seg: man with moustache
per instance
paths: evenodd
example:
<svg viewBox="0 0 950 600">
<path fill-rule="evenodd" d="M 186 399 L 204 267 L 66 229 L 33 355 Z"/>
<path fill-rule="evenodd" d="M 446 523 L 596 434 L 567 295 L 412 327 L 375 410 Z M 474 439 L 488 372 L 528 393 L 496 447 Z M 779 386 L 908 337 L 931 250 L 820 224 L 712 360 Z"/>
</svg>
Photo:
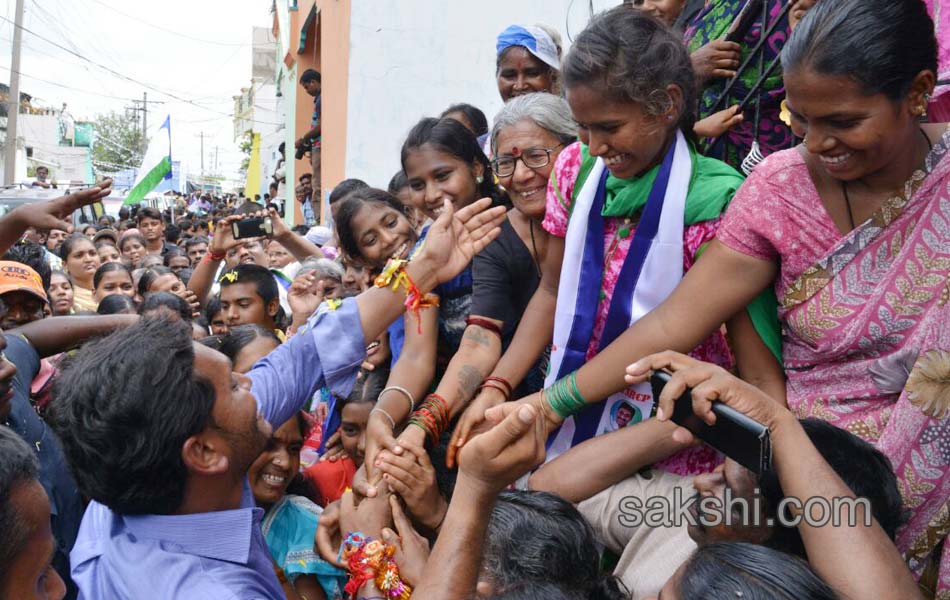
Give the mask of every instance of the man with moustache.
<svg viewBox="0 0 950 600">
<path fill-rule="evenodd" d="M 530 489 L 555 493 L 574 503 L 595 530 L 598 540 L 620 557 L 614 571 L 636 598 L 654 595 L 699 546 L 717 542 L 738 541 L 763 545 L 807 559 L 798 528 L 781 523 L 776 514 L 784 495 L 774 470 L 757 475 L 729 457 L 712 472 L 686 477 L 651 467 L 669 448 L 643 447 L 644 428 L 669 427 L 652 419 L 591 439 L 540 468 L 529 480 Z M 892 540 L 902 520 L 903 505 L 889 461 L 880 451 L 851 433 L 816 419 L 803 419 L 801 425 L 819 453 L 858 498 L 868 498 L 875 518 Z M 662 517 L 663 523 L 650 520 Z"/>
<path fill-rule="evenodd" d="M 294 337 L 257 363 L 246 375 L 232 372 L 232 364 L 223 354 L 192 342 L 189 324 L 149 318 L 81 349 L 64 369 L 54 389 L 52 419 L 82 493 L 91 498 L 71 557 L 73 577 L 85 598 L 285 598 L 260 528 L 263 510 L 255 505 L 246 472 L 268 442 L 274 424 L 285 423 L 324 385 L 340 395 L 348 395 L 365 355 L 366 339 L 374 339 L 405 310 L 405 295 L 376 287 L 332 310 L 324 305 Z M 452 215 L 451 205 L 431 228 L 425 247 L 404 269 L 422 293 L 453 277 L 498 234 L 505 208 L 490 208 L 487 198 Z"/>
</svg>

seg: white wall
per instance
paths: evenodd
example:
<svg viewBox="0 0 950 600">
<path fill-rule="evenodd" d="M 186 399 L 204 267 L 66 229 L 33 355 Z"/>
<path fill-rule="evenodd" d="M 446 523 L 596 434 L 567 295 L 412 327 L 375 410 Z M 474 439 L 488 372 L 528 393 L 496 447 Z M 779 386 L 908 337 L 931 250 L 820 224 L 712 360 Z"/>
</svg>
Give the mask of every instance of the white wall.
<svg viewBox="0 0 950 600">
<path fill-rule="evenodd" d="M 352 0 L 351 47 L 349 70 L 346 176 L 364 179 L 372 185 L 385 188 L 392 175 L 400 169 L 399 150 L 409 129 L 423 116 L 437 116 L 452 103 L 467 102 L 483 110 L 490 121 L 502 105 L 495 82 L 495 43 L 498 34 L 510 24 L 547 24 L 560 31 L 565 52 L 570 45 L 566 22 L 573 38 L 582 30 L 590 17 L 588 0 L 360 0 Z M 595 13 L 619 5 L 621 0 L 592 0 Z"/>
<path fill-rule="evenodd" d="M 60 137 L 59 120 L 55 115 L 42 115 L 20 114 L 18 135 L 24 148 L 33 148 L 32 157 L 41 164 L 50 165 L 51 179 L 58 182 L 81 181 L 87 183 L 93 183 L 89 179 L 89 148 L 60 146 L 58 142 Z M 28 161 L 24 152 L 18 155 L 16 181 L 31 181 L 26 175 Z"/>
</svg>

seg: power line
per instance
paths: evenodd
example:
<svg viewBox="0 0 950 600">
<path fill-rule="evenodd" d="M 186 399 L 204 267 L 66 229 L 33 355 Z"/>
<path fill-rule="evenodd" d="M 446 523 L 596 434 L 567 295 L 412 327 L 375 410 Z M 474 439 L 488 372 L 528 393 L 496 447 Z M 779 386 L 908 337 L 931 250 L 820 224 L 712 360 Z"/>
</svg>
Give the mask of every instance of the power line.
<svg viewBox="0 0 950 600">
<path fill-rule="evenodd" d="M 182 38 L 187 39 L 201 43 L 230 47 L 246 47 L 251 44 L 245 43 L 229 43 L 203 39 L 195 37 L 162 27 L 123 12 L 112 6 L 98 0 L 92 0 L 93 2 L 102 6 L 116 13 L 129 19 L 147 26 Z"/>
<path fill-rule="evenodd" d="M 118 97 L 91 91 L 81 89 L 36 77 L 22 72 L 21 70 L 18 74 L 23 77 L 36 81 L 48 84 L 75 92 L 119 100 L 128 101 L 134 101 L 134 99 Z M 7 71 L 11 70 L 7 67 L 0 66 L 0 70 Z"/>
<path fill-rule="evenodd" d="M 169 97 L 173 99 L 202 109 L 214 113 L 229 117 L 233 117 L 233 115 L 207 107 L 173 93 L 162 90 L 144 82 L 128 76 L 98 62 L 92 60 L 81 54 L 47 38 L 27 28 L 17 24 L 5 17 L 0 17 L 0 19 L 13 23 L 15 26 L 39 39 L 48 43 L 117 77 Z"/>
</svg>

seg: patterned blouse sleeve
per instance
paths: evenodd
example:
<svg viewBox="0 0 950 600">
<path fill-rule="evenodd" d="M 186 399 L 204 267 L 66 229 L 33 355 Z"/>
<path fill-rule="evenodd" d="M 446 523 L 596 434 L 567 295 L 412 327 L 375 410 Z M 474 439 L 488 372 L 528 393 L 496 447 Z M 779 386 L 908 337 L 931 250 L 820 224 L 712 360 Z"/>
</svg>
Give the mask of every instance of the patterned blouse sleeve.
<svg viewBox="0 0 950 600">
<path fill-rule="evenodd" d="M 577 142 L 564 149 L 560 154 L 556 162 L 548 184 L 546 200 L 546 211 L 542 226 L 549 233 L 562 238 L 566 236 L 575 182 L 581 165 L 581 143 Z"/>
<path fill-rule="evenodd" d="M 739 188 L 721 221 L 716 237 L 726 246 L 745 255 L 764 260 L 773 260 L 779 255 L 769 236 L 770 228 L 780 221 L 783 208 L 777 192 L 768 181 L 773 171 L 768 163 L 762 162 Z"/>
<path fill-rule="evenodd" d="M 722 222 L 722 218 L 717 218 L 712 220 L 699 222 L 686 227 L 684 231 L 684 272 L 689 270 L 693 265 L 706 244 L 716 237 L 716 234 Z"/>
</svg>

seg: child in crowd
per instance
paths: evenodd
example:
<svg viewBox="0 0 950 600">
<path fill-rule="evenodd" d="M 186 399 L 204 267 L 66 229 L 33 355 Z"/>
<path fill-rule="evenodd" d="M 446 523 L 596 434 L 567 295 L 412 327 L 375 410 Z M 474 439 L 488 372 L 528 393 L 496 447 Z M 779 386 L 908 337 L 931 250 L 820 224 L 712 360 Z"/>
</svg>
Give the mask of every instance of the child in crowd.
<svg viewBox="0 0 950 600">
<path fill-rule="evenodd" d="M 363 465 L 366 440 L 366 427 L 388 375 L 387 371 L 382 370 L 369 373 L 363 372 L 352 393 L 347 398 L 333 397 L 327 408 L 328 417 L 323 426 L 323 435 L 327 437 L 326 449 L 320 460 L 304 469 L 304 476 L 314 487 L 323 507 L 335 501 L 351 486 L 355 472 Z"/>
</svg>

